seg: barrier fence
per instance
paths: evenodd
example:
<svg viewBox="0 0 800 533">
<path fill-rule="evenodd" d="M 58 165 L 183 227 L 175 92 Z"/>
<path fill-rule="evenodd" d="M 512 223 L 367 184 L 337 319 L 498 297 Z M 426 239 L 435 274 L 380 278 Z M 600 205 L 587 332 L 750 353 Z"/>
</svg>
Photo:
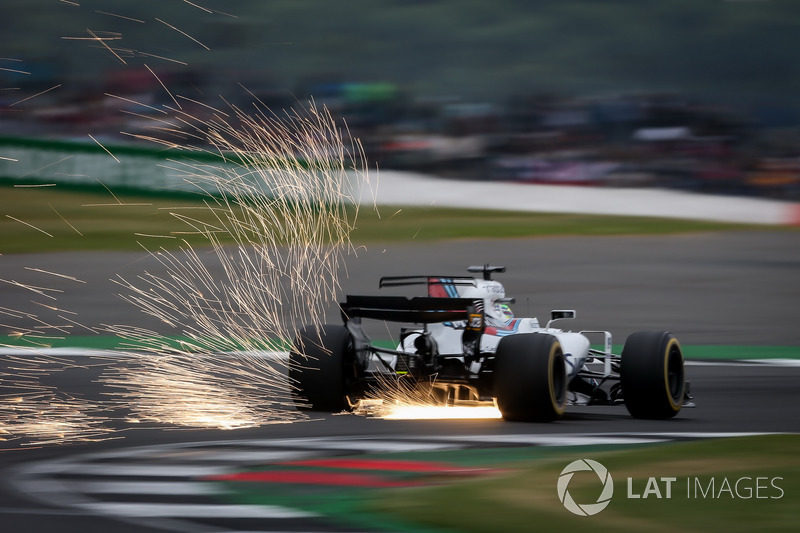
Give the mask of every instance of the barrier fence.
<svg viewBox="0 0 800 533">
<path fill-rule="evenodd" d="M 156 192 L 198 192 L 197 176 L 207 172 L 233 173 L 244 167 L 239 163 L 208 152 L 148 148 L 119 145 L 102 145 L 90 142 L 9 138 L 0 138 L 0 179 L 17 182 L 48 183 L 88 186 L 102 185 L 114 189 L 129 189 Z"/>
</svg>

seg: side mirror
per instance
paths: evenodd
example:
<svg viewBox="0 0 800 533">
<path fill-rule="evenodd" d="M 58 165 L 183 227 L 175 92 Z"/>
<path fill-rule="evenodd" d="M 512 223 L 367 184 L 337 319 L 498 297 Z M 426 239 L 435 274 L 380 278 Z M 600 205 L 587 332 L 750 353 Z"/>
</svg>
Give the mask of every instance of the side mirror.
<svg viewBox="0 0 800 533">
<path fill-rule="evenodd" d="M 551 319 L 548 323 L 546 327 L 549 328 L 554 321 L 564 319 L 576 319 L 576 310 L 551 310 Z"/>
</svg>

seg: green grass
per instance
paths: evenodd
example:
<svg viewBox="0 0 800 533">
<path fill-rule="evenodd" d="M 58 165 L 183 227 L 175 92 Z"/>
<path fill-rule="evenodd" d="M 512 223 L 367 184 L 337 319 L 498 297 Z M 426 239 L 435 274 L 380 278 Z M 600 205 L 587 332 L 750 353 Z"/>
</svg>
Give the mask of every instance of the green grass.
<svg viewBox="0 0 800 533">
<path fill-rule="evenodd" d="M 363 504 L 363 513 L 385 516 L 388 523 L 411 523 L 410 529 L 466 532 L 566 531 L 575 532 L 617 531 L 622 532 L 652 531 L 657 532 L 685 531 L 702 532 L 796 531 L 800 490 L 800 435 L 772 435 L 647 446 L 607 452 L 575 448 L 551 456 L 523 459 L 515 455 L 503 466 L 505 473 L 444 485 L 387 491 Z M 571 462 L 582 457 L 601 462 L 613 476 L 615 489 L 610 505 L 596 516 L 583 517 L 570 514 L 558 500 L 556 484 L 562 469 Z M 594 503 L 600 492 L 600 485 L 594 473 L 577 473 L 569 485 L 569 491 L 577 503 Z M 632 493 L 642 496 L 649 477 L 674 477 L 671 498 L 667 500 L 665 485 L 661 483 L 661 500 L 651 493 L 648 498 L 627 498 L 627 479 L 631 478 Z M 735 492 L 735 481 L 749 477 L 739 484 L 739 496 Z M 727 478 L 731 491 L 722 490 Z M 496 457 L 502 457 L 502 450 L 495 450 Z M 756 496 L 756 482 L 762 487 Z M 713 491 L 707 490 L 713 479 Z"/>
<path fill-rule="evenodd" d="M 384 206 L 379 209 L 381 216 L 362 209 L 353 236 L 354 241 L 388 240 L 429 241 L 471 238 L 503 238 L 611 235 L 657 235 L 738 229 L 754 229 L 758 226 L 658 218 L 569 214 L 554 214 L 448 208 L 393 208 Z"/>
<path fill-rule="evenodd" d="M 138 242 L 142 241 L 154 246 L 176 247 L 184 235 L 173 232 L 185 232 L 191 228 L 172 217 L 171 212 L 180 212 L 189 216 L 204 214 L 206 219 L 210 219 L 207 211 L 195 209 L 203 202 L 183 197 L 161 197 L 142 195 L 116 194 L 106 191 L 80 190 L 61 187 L 16 187 L 3 184 L 0 188 L 2 211 L 0 221 L 0 254 L 82 250 L 132 250 L 141 248 Z M 205 239 L 188 236 L 193 243 L 203 244 Z M 160 237 L 146 237 L 142 235 L 164 236 Z"/>
<path fill-rule="evenodd" d="M 203 237 L 190 234 L 192 229 L 171 214 L 176 213 L 212 222 L 211 213 L 203 207 L 202 197 L 113 194 L 109 191 L 78 190 L 61 187 L 44 187 L 26 188 L 3 184 L 0 188 L 0 253 L 4 254 L 78 250 L 137 250 L 142 242 L 149 247 L 176 248 L 186 239 L 197 247 L 208 243 Z M 356 243 L 404 241 L 417 242 L 457 239 L 504 238 L 587 235 L 658 235 L 712 231 L 764 229 L 760 226 L 652 218 L 530 213 L 441 208 L 402 208 L 380 207 L 379 213 L 362 205 L 350 237 Z M 221 242 L 231 242 L 230 238 L 222 235 Z"/>
</svg>

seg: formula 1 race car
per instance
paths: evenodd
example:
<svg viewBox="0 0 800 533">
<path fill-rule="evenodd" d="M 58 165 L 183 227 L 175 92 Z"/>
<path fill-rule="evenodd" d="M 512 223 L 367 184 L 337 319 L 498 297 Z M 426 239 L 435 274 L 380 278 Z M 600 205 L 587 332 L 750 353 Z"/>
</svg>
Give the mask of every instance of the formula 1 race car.
<svg viewBox="0 0 800 533">
<path fill-rule="evenodd" d="M 612 353 L 612 334 L 606 331 L 566 331 L 552 327 L 555 322 L 575 318 L 575 310 L 554 310 L 544 328 L 536 318 L 514 318 L 503 284 L 492 279 L 492 274 L 506 271 L 504 267 L 486 265 L 468 268 L 468 272 L 481 273 L 482 277 L 409 276 L 381 278 L 379 287 L 427 285 L 426 297 L 348 295 L 340 305 L 344 324 L 303 328 L 294 341 L 289 357 L 289 376 L 295 386 L 294 396 L 297 407 L 333 413 L 352 408 L 380 383 L 399 381 L 425 392 L 432 403 L 446 404 L 495 402 L 504 419 L 514 421 L 550 421 L 560 418 L 568 405 L 624 405 L 635 418 L 660 419 L 672 418 L 685 406 L 692 406 L 684 371 L 684 360 L 678 340 L 666 331 L 645 331 L 632 334 L 626 340 L 620 356 Z M 364 331 L 363 318 L 416 325 L 400 329 L 399 345 L 389 349 L 374 344 Z M 596 338 L 594 348 L 589 337 Z"/>
</svg>

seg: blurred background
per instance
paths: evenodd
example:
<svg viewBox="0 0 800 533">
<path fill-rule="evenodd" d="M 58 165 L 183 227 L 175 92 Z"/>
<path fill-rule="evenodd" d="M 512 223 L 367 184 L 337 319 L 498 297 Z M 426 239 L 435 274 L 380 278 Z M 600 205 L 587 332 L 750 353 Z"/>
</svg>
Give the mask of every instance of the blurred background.
<svg viewBox="0 0 800 533">
<path fill-rule="evenodd" d="M 346 121 L 353 136 L 361 139 L 371 165 L 466 179 L 613 186 L 654 186 L 789 199 L 800 198 L 800 5 L 790 0 L 534 1 L 426 0 L 286 0 L 225 2 L 218 0 L 156 2 L 149 0 L 4 0 L 0 32 L 0 156 L 25 139 L 72 140 L 87 143 L 145 144 L 137 134 L 186 145 L 197 141 L 173 122 L 167 127 L 155 127 L 167 108 L 201 120 L 228 105 L 247 109 L 255 98 L 275 112 L 313 100 Z"/>
</svg>

